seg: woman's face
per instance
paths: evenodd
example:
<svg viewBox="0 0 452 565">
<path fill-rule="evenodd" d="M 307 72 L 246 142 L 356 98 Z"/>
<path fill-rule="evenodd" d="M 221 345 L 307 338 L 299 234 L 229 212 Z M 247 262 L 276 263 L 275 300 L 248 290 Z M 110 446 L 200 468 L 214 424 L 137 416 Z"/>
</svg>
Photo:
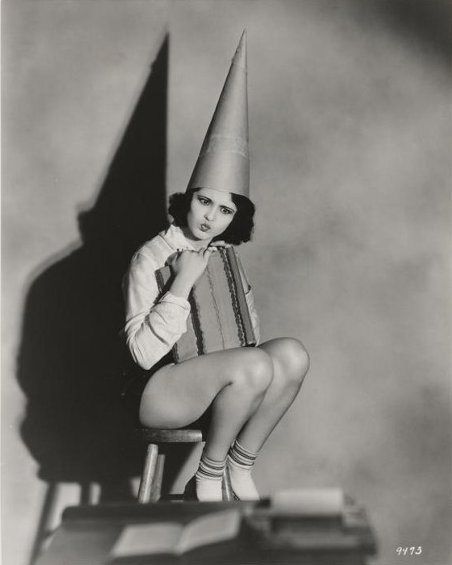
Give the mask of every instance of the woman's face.
<svg viewBox="0 0 452 565">
<path fill-rule="evenodd" d="M 193 193 L 190 208 L 187 217 L 187 226 L 195 240 L 205 241 L 209 241 L 223 233 L 229 225 L 237 211 L 237 207 L 232 201 L 230 193 L 207 188 L 202 188 Z"/>
</svg>

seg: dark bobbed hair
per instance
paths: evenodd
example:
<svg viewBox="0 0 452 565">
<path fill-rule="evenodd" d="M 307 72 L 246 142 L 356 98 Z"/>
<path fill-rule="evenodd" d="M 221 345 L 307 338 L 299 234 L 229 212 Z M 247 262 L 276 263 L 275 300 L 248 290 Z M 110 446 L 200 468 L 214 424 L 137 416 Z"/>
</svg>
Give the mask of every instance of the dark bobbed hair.
<svg viewBox="0 0 452 565">
<path fill-rule="evenodd" d="M 231 199 L 238 209 L 231 222 L 224 232 L 218 236 L 212 240 L 221 240 L 234 245 L 238 245 L 250 240 L 254 227 L 254 222 L 255 206 L 247 197 L 231 193 Z M 183 227 L 187 227 L 187 215 L 189 211 L 193 195 L 199 188 L 186 190 L 188 191 L 184 193 L 175 193 L 170 196 L 168 212 L 172 217 L 176 226 Z"/>
</svg>

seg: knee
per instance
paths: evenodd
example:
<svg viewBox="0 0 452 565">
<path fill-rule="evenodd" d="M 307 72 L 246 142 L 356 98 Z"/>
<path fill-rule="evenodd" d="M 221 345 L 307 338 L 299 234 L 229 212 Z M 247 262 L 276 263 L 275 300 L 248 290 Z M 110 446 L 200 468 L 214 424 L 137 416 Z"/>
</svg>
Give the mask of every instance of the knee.
<svg viewBox="0 0 452 565">
<path fill-rule="evenodd" d="M 259 395 L 265 393 L 272 381 L 273 377 L 273 363 L 271 357 L 263 350 L 255 348 L 246 348 L 242 349 L 241 362 L 235 374 L 235 381 L 243 388 L 251 391 Z"/>
<path fill-rule="evenodd" d="M 287 384 L 291 384 L 300 387 L 310 367 L 310 359 L 306 350 L 301 342 L 294 338 L 285 338 L 281 340 L 278 358 L 284 369 L 284 373 Z"/>
</svg>

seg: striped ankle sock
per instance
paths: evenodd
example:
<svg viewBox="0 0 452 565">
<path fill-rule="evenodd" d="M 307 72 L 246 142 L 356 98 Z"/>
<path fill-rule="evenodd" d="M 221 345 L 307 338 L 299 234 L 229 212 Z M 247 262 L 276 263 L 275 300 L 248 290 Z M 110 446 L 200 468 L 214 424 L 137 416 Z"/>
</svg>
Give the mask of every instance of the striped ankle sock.
<svg viewBox="0 0 452 565">
<path fill-rule="evenodd" d="M 209 458 L 203 453 L 201 457 L 198 469 L 195 475 L 196 479 L 196 489 L 198 500 L 203 501 L 222 501 L 222 482 L 226 460 L 218 461 Z"/>
<path fill-rule="evenodd" d="M 227 464 L 231 481 L 232 488 L 240 500 L 259 500 L 259 495 L 251 475 L 251 472 L 258 453 L 251 452 L 247 449 L 236 439 L 234 443 L 229 450 L 227 458 Z"/>
</svg>

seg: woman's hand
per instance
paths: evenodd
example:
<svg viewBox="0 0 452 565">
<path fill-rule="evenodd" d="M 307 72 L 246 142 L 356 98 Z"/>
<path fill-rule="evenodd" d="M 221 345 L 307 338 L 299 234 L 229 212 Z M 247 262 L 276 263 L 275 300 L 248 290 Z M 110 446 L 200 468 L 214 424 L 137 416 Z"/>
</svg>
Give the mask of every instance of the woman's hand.
<svg viewBox="0 0 452 565">
<path fill-rule="evenodd" d="M 188 250 L 184 250 L 180 252 L 172 259 L 171 264 L 174 273 L 191 282 L 194 284 L 196 281 L 202 274 L 207 266 L 208 260 L 214 249 L 208 247 L 198 251 Z"/>
<path fill-rule="evenodd" d="M 175 255 L 169 262 L 175 275 L 175 279 L 171 287 L 171 292 L 176 295 L 186 297 L 195 283 L 205 270 L 210 256 L 215 249 L 209 247 L 198 251 L 184 250 Z"/>
</svg>

